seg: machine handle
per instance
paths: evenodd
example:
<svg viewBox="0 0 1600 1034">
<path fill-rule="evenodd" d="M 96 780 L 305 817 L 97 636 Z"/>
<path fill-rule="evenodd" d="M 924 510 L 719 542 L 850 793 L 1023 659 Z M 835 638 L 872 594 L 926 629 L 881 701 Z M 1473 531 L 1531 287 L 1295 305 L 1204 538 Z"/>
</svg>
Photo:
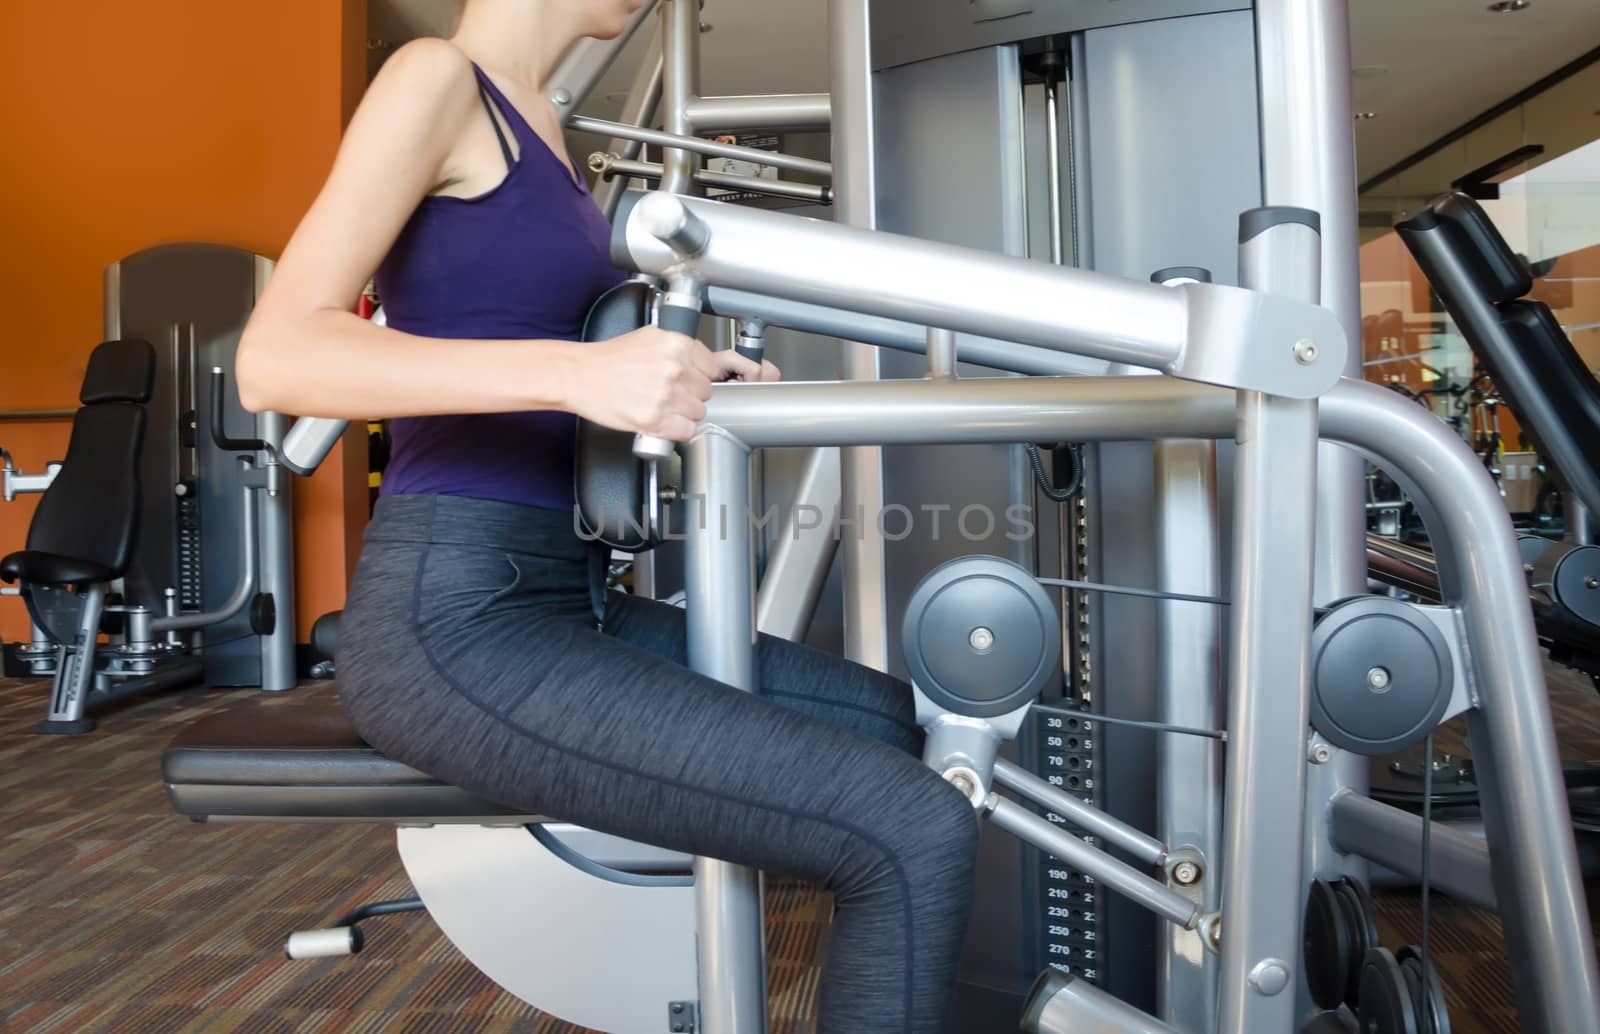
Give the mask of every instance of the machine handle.
<svg viewBox="0 0 1600 1034">
<path fill-rule="evenodd" d="M 662 304 L 657 311 L 657 324 L 661 329 L 693 337 L 697 333 L 701 316 L 700 310 L 686 306 Z M 663 438 L 640 434 L 635 437 L 633 451 L 636 457 L 646 460 L 664 460 L 672 455 L 676 447 L 674 442 Z"/>
<path fill-rule="evenodd" d="M 225 388 L 226 376 L 221 368 L 213 366 L 211 388 L 211 433 L 213 441 L 220 450 L 228 452 L 242 452 L 251 453 L 261 451 L 269 451 L 271 447 L 265 440 L 258 438 L 232 438 L 225 432 Z"/>
</svg>

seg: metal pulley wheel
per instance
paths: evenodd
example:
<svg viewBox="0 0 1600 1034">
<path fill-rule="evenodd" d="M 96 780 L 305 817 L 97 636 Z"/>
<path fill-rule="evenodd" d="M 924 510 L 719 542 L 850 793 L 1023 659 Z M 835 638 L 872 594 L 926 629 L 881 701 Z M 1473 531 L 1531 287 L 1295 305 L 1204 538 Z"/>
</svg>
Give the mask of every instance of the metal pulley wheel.
<svg viewBox="0 0 1600 1034">
<path fill-rule="evenodd" d="M 924 578 L 912 595 L 904 615 L 902 641 L 909 672 L 918 688 L 933 702 L 953 713 L 986 718 L 1006 714 L 1034 700 L 1047 685 L 1061 676 L 1061 624 L 1048 595 L 1033 576 L 1014 562 L 991 556 L 969 556 L 946 562 Z"/>
<path fill-rule="evenodd" d="M 1441 720 L 1449 704 L 1454 682 L 1454 668 L 1447 641 L 1431 620 L 1412 605 L 1386 597 L 1364 596 L 1335 603 L 1316 623 L 1312 637 L 1312 727 L 1337 747 L 1366 756 L 1382 756 L 1421 742 Z"/>
</svg>

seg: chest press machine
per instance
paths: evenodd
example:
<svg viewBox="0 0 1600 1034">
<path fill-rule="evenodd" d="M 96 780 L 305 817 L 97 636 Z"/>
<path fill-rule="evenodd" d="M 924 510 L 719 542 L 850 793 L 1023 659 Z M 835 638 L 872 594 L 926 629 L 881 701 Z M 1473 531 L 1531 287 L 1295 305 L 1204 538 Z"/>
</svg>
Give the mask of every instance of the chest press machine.
<svg viewBox="0 0 1600 1034">
<path fill-rule="evenodd" d="M 1227 741 L 1171 766 L 1188 791 L 1162 780 L 1158 836 L 1028 770 L 1006 754 L 1036 699 L 1060 673 L 1061 624 L 1033 572 L 997 557 L 955 558 L 919 578 L 896 625 L 934 769 L 965 791 L 989 823 L 1156 916 L 1161 935 L 1140 957 L 1158 981 L 1152 1001 L 1078 965 L 1047 968 L 1017 1012 L 1026 1031 L 1279 1032 L 1343 1016 L 1312 991 L 1301 918 L 1311 876 L 1360 875 L 1364 858 L 1417 875 L 1423 820 L 1368 799 L 1356 774 L 1366 762 L 1321 736 L 1314 708 L 1344 698 L 1386 713 L 1394 744 L 1418 743 L 1438 722 L 1465 712 L 1483 789 L 1486 844 L 1437 826 L 1430 830 L 1436 887 L 1501 911 L 1524 1030 L 1600 1030 L 1600 988 L 1535 635 L 1513 533 L 1492 481 L 1469 448 L 1428 414 L 1385 390 L 1348 379 L 1343 287 L 1351 282 L 1339 178 L 1285 164 L 1285 129 L 1316 135 L 1319 152 L 1350 125 L 1330 83 L 1309 82 L 1306 70 L 1344 70 L 1342 3 L 1256 3 L 1267 150 L 1266 201 L 1239 220 L 1238 288 L 1187 276 L 1160 283 L 877 231 L 871 226 L 871 24 L 864 1 L 832 2 L 835 225 L 684 197 L 693 180 L 694 80 L 697 4 L 663 3 L 668 149 L 660 171 L 664 191 L 618 206 L 615 257 L 718 314 L 927 355 L 929 378 L 719 386 L 699 434 L 683 448 L 685 497 L 726 521 L 691 522 L 684 546 L 690 665 L 737 688 L 752 688 L 755 593 L 747 512 L 751 453 L 773 447 L 844 448 L 845 504 L 872 498 L 860 465 L 877 448 L 1044 442 L 1157 443 L 1157 519 L 1169 538 L 1189 505 L 1214 568 L 1226 553 L 1229 578 L 1184 595 L 1165 565 L 1158 655 L 1182 665 L 1181 626 L 1226 605 L 1226 702 L 1206 711 L 1203 673 L 1179 688 Z M 175 808 L 198 819 L 391 821 L 409 877 L 440 928 L 478 967 L 513 994 L 563 1018 L 606 1031 L 743 1034 L 767 1029 L 759 885 L 754 874 L 712 860 L 682 858 L 481 801 L 376 754 L 334 712 L 283 707 L 213 719 L 189 729 L 166 754 L 165 777 Z M 1383 466 L 1419 502 L 1438 556 L 1441 604 L 1425 608 L 1374 597 L 1322 599 L 1328 557 L 1347 547 L 1327 504 L 1357 455 Z M 873 542 L 848 547 L 850 654 L 887 665 L 871 632 Z M 1231 536 L 1217 530 L 1215 463 L 1205 443 L 1232 439 Z M 285 442 L 285 462 L 307 467 L 337 426 L 302 420 Z M 724 120 L 769 114 L 772 98 L 721 99 Z M 955 378 L 955 358 L 1029 376 Z M 993 42 L 1004 4 L 987 4 L 974 32 Z M 1337 960 L 1345 968 L 1382 970 L 1382 955 Z M 565 92 L 563 115 L 582 102 L 581 90 Z M 629 104 L 643 122 L 654 104 Z"/>
</svg>

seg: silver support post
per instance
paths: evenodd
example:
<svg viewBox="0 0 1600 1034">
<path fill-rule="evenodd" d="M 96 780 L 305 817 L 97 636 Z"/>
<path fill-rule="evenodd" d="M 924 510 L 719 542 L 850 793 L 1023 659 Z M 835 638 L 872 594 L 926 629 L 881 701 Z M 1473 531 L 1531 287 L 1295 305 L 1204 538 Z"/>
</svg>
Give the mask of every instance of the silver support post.
<svg viewBox="0 0 1600 1034">
<path fill-rule="evenodd" d="M 1361 379 L 1357 192 L 1350 94 L 1350 37 L 1348 0 L 1258 0 L 1256 12 L 1264 204 L 1298 206 L 1320 213 L 1322 222 L 1320 302 L 1340 319 L 1350 343 L 1343 375 Z M 1364 553 L 1364 460 L 1346 448 L 1324 444 L 1318 453 L 1317 545 L 1314 600 L 1319 605 L 1366 592 Z M 1322 804 L 1346 788 L 1364 794 L 1368 785 L 1368 760 L 1339 750 L 1332 759 L 1308 772 L 1306 846 L 1308 872 L 1329 878 L 1346 873 L 1364 879 L 1364 865 L 1333 850 Z M 1311 1005 L 1307 989 L 1302 1004 Z"/>
<path fill-rule="evenodd" d="M 796 487 L 795 502 L 786 518 L 768 564 L 757 598 L 757 627 L 760 632 L 802 642 L 811 623 L 838 546 L 838 538 L 831 532 L 831 516 L 840 505 L 840 472 L 839 449 L 829 447 L 813 449 Z M 814 507 L 824 517 L 814 525 L 800 520 L 802 505 Z"/>
<path fill-rule="evenodd" d="M 666 0 L 662 5 L 662 28 L 664 45 L 663 128 L 669 135 L 692 136 L 695 130 L 688 117 L 688 107 L 699 91 L 700 27 L 699 0 Z M 698 166 L 696 153 L 682 148 L 668 146 L 663 151 L 664 174 L 660 189 L 672 193 L 690 193 L 693 186 L 693 174 Z"/>
<path fill-rule="evenodd" d="M 1154 445 L 1154 486 L 1157 587 L 1163 591 L 1221 597 L 1216 444 L 1208 440 L 1172 440 Z M 1206 737 L 1169 735 L 1157 738 L 1157 836 L 1172 850 L 1191 848 L 1204 860 L 1200 881 L 1186 888 L 1208 913 L 1217 909 L 1223 778 L 1220 744 Z M 1158 609 L 1158 721 L 1201 730 L 1218 728 L 1221 715 L 1221 618 L 1217 607 L 1192 602 L 1164 601 Z M 1215 956 L 1205 948 L 1199 933 L 1168 926 L 1162 932 L 1163 951 L 1158 954 L 1157 1014 L 1170 1023 L 1215 1014 L 1218 972 Z"/>
<path fill-rule="evenodd" d="M 1568 543 L 1578 545 L 1590 545 L 1596 542 L 1594 516 L 1579 496 L 1574 492 L 1569 490 L 1562 493 L 1563 513 L 1563 540 Z"/>
<path fill-rule="evenodd" d="M 927 331 L 927 348 L 928 376 L 932 378 L 947 379 L 956 377 L 957 349 L 956 335 L 950 331 L 930 327 Z"/>
<path fill-rule="evenodd" d="M 663 33 L 659 23 L 652 32 L 619 117 L 621 123 L 637 126 L 648 126 L 655 118 L 660 106 L 663 87 L 664 54 L 662 45 Z M 608 219 L 612 218 L 628 185 L 627 178 L 617 177 L 598 183 L 593 192 L 596 203 Z M 610 152 L 628 159 L 637 158 L 642 144 L 633 139 L 613 138 L 607 147 Z"/>
<path fill-rule="evenodd" d="M 1218 1030 L 1227 1034 L 1294 1030 L 1297 1013 L 1296 975 L 1301 966 L 1302 860 L 1297 852 L 1282 850 L 1281 831 L 1302 829 L 1309 702 L 1309 669 L 1316 495 L 1317 403 L 1240 390 L 1237 407 L 1230 672 L 1221 902 L 1223 911 Z M 1241 219 L 1240 277 L 1244 287 L 1317 301 L 1319 240 L 1314 213 L 1290 209 L 1260 209 Z M 1283 341 L 1284 349 L 1303 347 L 1300 343 Z"/>
<path fill-rule="evenodd" d="M 293 535 L 293 479 L 279 471 L 277 457 L 289 428 L 290 418 L 281 413 L 267 412 L 261 415 L 262 437 L 273 450 L 266 460 L 270 465 L 266 473 L 276 485 L 274 490 L 253 492 L 255 506 L 260 506 L 260 591 L 272 598 L 275 611 L 273 630 L 261 638 L 261 687 L 270 693 L 294 689 L 297 681 L 295 666 L 295 593 Z"/>
<path fill-rule="evenodd" d="M 835 221 L 867 231 L 876 228 L 875 124 L 869 0 L 829 0 L 829 26 Z M 845 656 L 880 671 L 889 669 L 889 650 L 885 548 L 879 536 L 857 534 L 842 543 L 845 602 L 844 607 Z M 876 447 L 856 447 L 841 450 L 842 516 L 868 522 L 876 520 L 884 505 L 882 450 Z M 878 380 L 881 370 L 876 349 L 847 341 L 843 345 L 842 375 L 848 380 Z"/>
<path fill-rule="evenodd" d="M 692 508 L 698 508 L 685 544 L 687 656 L 691 669 L 746 692 L 755 690 L 755 633 L 752 582 L 752 545 L 747 510 L 750 497 L 749 451 L 740 441 L 716 428 L 706 428 L 685 447 L 685 489 Z M 701 1030 L 706 1034 L 758 1034 L 766 1030 L 765 954 L 759 873 L 709 858 L 697 858 L 694 864 Z"/>
</svg>

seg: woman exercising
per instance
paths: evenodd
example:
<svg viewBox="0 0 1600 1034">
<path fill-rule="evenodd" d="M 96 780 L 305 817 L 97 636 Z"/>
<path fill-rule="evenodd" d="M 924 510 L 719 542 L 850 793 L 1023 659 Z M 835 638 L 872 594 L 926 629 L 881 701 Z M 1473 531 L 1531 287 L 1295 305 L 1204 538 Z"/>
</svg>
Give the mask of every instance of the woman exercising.
<svg viewBox="0 0 1600 1034">
<path fill-rule="evenodd" d="M 244 335 L 238 357 L 238 385 L 246 407 L 351 419 L 392 418 L 393 453 L 340 626 L 339 693 L 356 729 L 385 755 L 492 800 L 630 839 L 810 880 L 836 894 L 836 913 L 818 1010 L 823 1034 L 938 1032 L 945 1018 L 968 914 L 979 825 L 969 801 L 922 764 L 909 687 L 882 674 L 782 640 L 761 639 L 756 695 L 688 671 L 681 611 L 614 593 L 597 623 L 589 589 L 588 549 L 574 531 L 573 453 L 576 419 L 681 441 L 692 436 L 717 380 L 775 380 L 777 370 L 651 327 L 602 343 L 577 342 L 590 303 L 624 277 L 609 261 L 609 227 L 565 151 L 557 117 L 541 88 L 563 52 L 579 38 L 619 35 L 640 0 L 467 0 L 455 37 L 412 42 L 387 61 L 354 117 L 327 182 L 290 241 Z M 349 311 L 374 274 L 390 325 L 375 327 Z"/>
</svg>

